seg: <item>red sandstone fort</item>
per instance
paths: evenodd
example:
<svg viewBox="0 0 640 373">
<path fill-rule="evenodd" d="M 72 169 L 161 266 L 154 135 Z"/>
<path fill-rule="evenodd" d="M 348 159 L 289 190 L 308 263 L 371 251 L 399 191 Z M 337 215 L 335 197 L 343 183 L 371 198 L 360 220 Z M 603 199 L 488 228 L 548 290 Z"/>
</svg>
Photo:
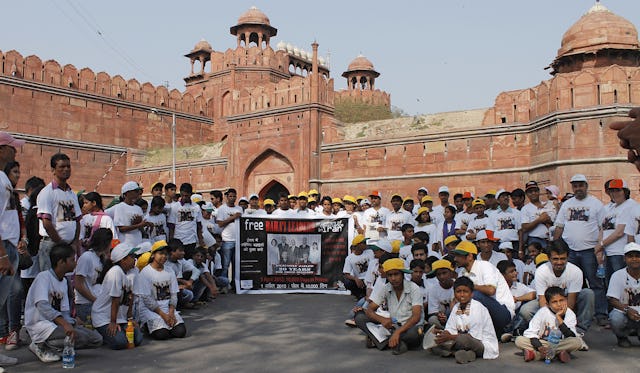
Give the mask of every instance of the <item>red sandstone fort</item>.
<svg viewBox="0 0 640 373">
<path fill-rule="evenodd" d="M 186 55 L 191 66 L 184 91 L 174 90 L 71 65 L 61 66 L 54 60 L 43 61 L 37 56 L 24 57 L 17 51 L 0 52 L 0 127 L 29 142 L 17 153 L 25 181 L 31 174 L 50 179 L 49 156 L 59 151 L 69 154 L 74 165 L 71 183 L 75 189 L 95 190 L 106 195 L 117 195 L 123 182 L 133 179 L 148 187 L 156 181 L 191 182 L 200 192 L 234 186 L 242 196 L 257 192 L 263 197 L 284 189 L 292 193 L 315 188 L 328 195 L 365 194 L 375 188 L 389 196 L 395 192 L 412 195 L 422 185 L 434 190 L 446 183 L 453 193 L 467 191 L 483 195 L 488 189 L 522 187 L 527 180 L 559 185 L 564 194 L 571 174 L 584 173 L 589 178 L 591 191 L 600 198 L 604 181 L 613 177 L 624 177 L 635 190 L 640 182 L 640 175 L 628 164 L 615 135 L 606 125 L 615 118 L 623 118 L 630 107 L 640 105 L 640 47 L 636 28 L 633 24 L 597 3 L 564 34 L 556 57 L 549 65 L 550 78 L 534 87 L 500 93 L 491 108 L 346 124 L 336 118 L 335 107 L 342 102 L 390 108 L 390 95 L 376 88 L 375 81 L 380 74 L 366 57 L 357 56 L 343 74 L 348 88 L 336 91 L 327 62 L 317 54 L 318 46 L 315 42 L 307 52 L 280 41 L 274 48 L 273 40 L 278 31 L 263 12 L 253 7 L 241 15 L 230 31 L 235 40 L 226 51 L 216 51 L 203 39 Z M 171 122 L 176 115 L 176 174 L 172 175 Z"/>
</svg>

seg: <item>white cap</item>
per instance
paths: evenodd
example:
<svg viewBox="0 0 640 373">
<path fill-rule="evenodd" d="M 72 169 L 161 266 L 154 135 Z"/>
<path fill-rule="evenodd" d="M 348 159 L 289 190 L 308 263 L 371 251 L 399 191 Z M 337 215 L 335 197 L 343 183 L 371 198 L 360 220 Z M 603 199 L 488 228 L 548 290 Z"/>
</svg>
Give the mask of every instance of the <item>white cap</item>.
<svg viewBox="0 0 640 373">
<path fill-rule="evenodd" d="M 479 241 L 483 239 L 488 239 L 488 238 L 486 230 L 480 230 L 476 235 L 475 241 Z"/>
<path fill-rule="evenodd" d="M 576 174 L 572 176 L 570 180 L 571 183 L 576 182 L 587 182 L 587 179 L 585 175 L 581 174 Z"/>
<path fill-rule="evenodd" d="M 207 230 L 203 229 L 203 239 L 205 246 L 207 249 L 215 245 L 216 243 L 216 241 L 212 234 Z"/>
<path fill-rule="evenodd" d="M 190 198 L 191 198 L 191 202 L 196 203 L 197 203 L 203 200 L 203 198 L 201 194 L 192 194 Z"/>
<path fill-rule="evenodd" d="M 138 183 L 134 181 L 128 181 L 122 186 L 121 190 L 121 194 L 124 194 L 130 191 L 138 190 L 142 189 Z"/>
<path fill-rule="evenodd" d="M 513 247 L 512 242 L 508 241 L 504 242 L 501 242 L 499 245 L 499 250 L 513 250 Z"/>
<path fill-rule="evenodd" d="M 631 243 L 627 243 L 624 248 L 624 253 L 626 254 L 630 252 L 636 251 L 640 252 L 640 246 L 639 244 L 634 242 L 629 242 Z"/>
<path fill-rule="evenodd" d="M 145 240 L 146 241 L 142 241 L 138 246 L 137 244 L 137 254 L 141 254 L 150 251 L 152 246 L 152 242 Z"/>
<path fill-rule="evenodd" d="M 371 205 L 371 203 L 368 199 L 364 198 L 366 199 L 362 199 L 360 203 L 360 206 L 362 206 L 366 204 Z"/>
<path fill-rule="evenodd" d="M 391 253 L 393 249 L 392 248 L 391 242 L 387 239 L 380 239 L 378 240 L 368 240 L 367 243 L 368 246 L 375 246 L 388 253 Z"/>
<path fill-rule="evenodd" d="M 439 193 L 449 193 L 449 189 L 448 186 L 444 185 L 446 186 L 440 186 L 438 192 Z"/>
<path fill-rule="evenodd" d="M 254 199 L 254 198 L 259 199 L 259 198 L 258 194 L 253 193 L 253 195 L 252 193 L 249 197 L 249 200 Z"/>
<path fill-rule="evenodd" d="M 501 194 L 506 193 L 511 194 L 510 192 L 504 189 L 501 189 L 496 192 L 496 197 L 499 197 Z"/>
<path fill-rule="evenodd" d="M 417 190 L 419 191 L 423 191 L 427 194 L 429 194 L 429 192 L 427 188 L 423 186 L 424 187 L 421 187 Z"/>
<path fill-rule="evenodd" d="M 116 263 L 123 259 L 127 256 L 134 253 L 139 249 L 135 248 L 132 248 L 129 244 L 125 243 L 121 243 L 116 246 L 116 247 L 112 249 L 110 257 L 112 262 Z"/>
<path fill-rule="evenodd" d="M 210 212 L 214 210 L 214 206 L 211 202 L 207 202 L 201 206 L 201 209 Z"/>
<path fill-rule="evenodd" d="M 238 202 L 242 202 L 243 201 L 248 203 L 249 201 L 246 196 L 242 196 L 239 200 Z"/>
</svg>

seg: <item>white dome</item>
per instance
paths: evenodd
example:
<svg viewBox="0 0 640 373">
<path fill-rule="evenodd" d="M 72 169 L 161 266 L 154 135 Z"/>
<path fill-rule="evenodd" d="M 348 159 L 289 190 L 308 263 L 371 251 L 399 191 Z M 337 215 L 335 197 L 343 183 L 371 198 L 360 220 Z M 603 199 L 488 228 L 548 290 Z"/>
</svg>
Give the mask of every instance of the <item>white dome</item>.
<svg viewBox="0 0 640 373">
<path fill-rule="evenodd" d="M 318 61 L 320 65 L 325 65 L 325 61 L 324 57 L 320 57 L 319 56 Z"/>
<path fill-rule="evenodd" d="M 300 51 L 298 47 L 296 46 L 294 46 L 293 51 L 294 55 L 298 56 L 300 55 Z"/>
<path fill-rule="evenodd" d="M 286 43 L 284 41 L 280 41 L 277 45 L 277 49 L 280 50 L 285 50 L 286 48 Z"/>
<path fill-rule="evenodd" d="M 291 45 L 293 44 L 288 43 L 286 46 L 286 48 L 287 52 L 291 54 L 292 52 L 293 54 L 293 48 L 295 48 Z"/>
</svg>

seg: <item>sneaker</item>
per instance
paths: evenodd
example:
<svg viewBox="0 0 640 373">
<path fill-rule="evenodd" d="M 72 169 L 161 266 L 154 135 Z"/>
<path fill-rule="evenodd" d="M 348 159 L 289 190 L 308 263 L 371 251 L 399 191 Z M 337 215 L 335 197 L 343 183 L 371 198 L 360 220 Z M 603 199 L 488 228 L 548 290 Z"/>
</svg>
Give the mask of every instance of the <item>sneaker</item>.
<svg viewBox="0 0 640 373">
<path fill-rule="evenodd" d="M 570 354 L 565 350 L 561 350 L 557 355 L 558 359 L 559 360 L 563 363 L 567 363 L 570 362 L 571 358 Z"/>
<path fill-rule="evenodd" d="M 500 338 L 501 342 L 504 343 L 508 343 L 512 341 L 513 335 L 514 334 L 508 333 L 503 333 Z"/>
<path fill-rule="evenodd" d="M 408 347 L 406 343 L 404 341 L 400 341 L 400 343 L 392 350 L 392 354 L 395 355 L 399 355 L 403 354 L 408 351 Z"/>
<path fill-rule="evenodd" d="M 525 362 L 528 362 L 534 360 L 536 356 L 535 351 L 527 349 L 525 349 L 524 352 L 524 358 Z"/>
<path fill-rule="evenodd" d="M 617 345 L 622 348 L 627 348 L 631 347 L 631 345 L 630 340 L 626 337 L 618 337 L 617 341 Z"/>
<path fill-rule="evenodd" d="M 0 345 L 5 345 L 6 343 L 6 341 L 8 337 L 8 335 L 6 336 L 4 336 L 0 338 Z"/>
<path fill-rule="evenodd" d="M 371 348 L 375 348 L 376 346 L 372 339 L 368 336 L 365 336 L 365 344 L 366 348 L 370 349 Z"/>
<path fill-rule="evenodd" d="M 583 340 L 582 339 L 582 344 L 580 350 L 581 351 L 589 351 L 589 347 L 585 341 Z"/>
<path fill-rule="evenodd" d="M 599 326 L 604 327 L 609 325 L 609 322 L 607 317 L 603 316 L 598 316 L 596 317 L 596 321 L 598 325 Z"/>
<path fill-rule="evenodd" d="M 36 343 L 32 342 L 29 346 L 29 350 L 35 354 L 39 359 L 41 361 L 45 363 L 55 362 L 61 360 L 60 356 L 49 351 L 47 351 L 36 344 Z"/>
<path fill-rule="evenodd" d="M 14 330 L 9 335 L 6 340 L 5 349 L 11 351 L 9 350 L 14 350 L 18 348 L 19 344 L 19 342 L 18 331 Z"/>
<path fill-rule="evenodd" d="M 356 327 L 356 324 L 354 319 L 348 319 L 344 321 L 345 325 L 349 327 L 354 328 Z"/>
<path fill-rule="evenodd" d="M 476 355 L 474 351 L 466 350 L 459 350 L 455 352 L 455 359 L 457 363 L 462 364 L 466 364 L 476 360 Z"/>
<path fill-rule="evenodd" d="M 17 364 L 18 360 L 15 358 L 3 355 L 4 354 L 0 354 L 0 366 L 8 366 Z"/>
</svg>

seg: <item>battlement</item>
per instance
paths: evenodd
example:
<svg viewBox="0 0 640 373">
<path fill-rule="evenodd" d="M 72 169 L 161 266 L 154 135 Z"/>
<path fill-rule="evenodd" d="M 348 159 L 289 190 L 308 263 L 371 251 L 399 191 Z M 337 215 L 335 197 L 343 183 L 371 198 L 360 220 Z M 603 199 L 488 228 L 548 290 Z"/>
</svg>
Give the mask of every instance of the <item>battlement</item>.
<svg viewBox="0 0 640 373">
<path fill-rule="evenodd" d="M 335 100 L 336 104 L 345 101 L 358 102 L 373 105 L 382 105 L 390 108 L 390 94 L 386 92 L 382 91 L 378 89 L 374 90 L 360 90 L 348 89 L 346 90 L 342 90 L 335 92 Z"/>
<path fill-rule="evenodd" d="M 168 90 L 165 86 L 156 87 L 147 82 L 142 84 L 135 79 L 126 80 L 119 75 L 112 77 L 104 71 L 96 73 L 89 68 L 83 68 L 79 70 L 73 65 L 69 64 L 62 66 L 55 60 L 42 61 L 38 56 L 33 55 L 25 57 L 15 50 L 5 52 L 0 51 L 0 74 L 13 77 L 65 88 L 78 90 L 115 98 L 130 102 L 146 104 L 197 115 L 211 116 L 209 108 L 209 102 L 201 95 L 195 97 L 189 93 L 182 93 L 177 89 Z"/>
</svg>

